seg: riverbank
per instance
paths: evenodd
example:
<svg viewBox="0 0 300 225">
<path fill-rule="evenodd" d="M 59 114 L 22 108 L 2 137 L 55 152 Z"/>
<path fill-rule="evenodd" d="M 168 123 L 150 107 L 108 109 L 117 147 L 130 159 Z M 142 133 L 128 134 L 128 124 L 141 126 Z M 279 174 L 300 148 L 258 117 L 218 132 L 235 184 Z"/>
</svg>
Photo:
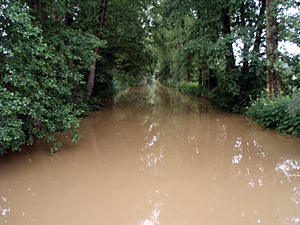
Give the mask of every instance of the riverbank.
<svg viewBox="0 0 300 225">
<path fill-rule="evenodd" d="M 268 97 L 262 97 L 241 106 L 237 103 L 232 108 L 228 107 L 224 107 L 224 104 L 220 104 L 220 101 L 214 101 L 214 95 L 212 91 L 205 89 L 201 89 L 198 82 L 176 82 L 170 81 L 163 84 L 176 89 L 183 93 L 199 97 L 200 96 L 207 97 L 211 101 L 217 106 L 231 112 L 244 114 L 255 120 L 258 123 L 268 128 L 273 129 L 285 134 L 291 134 L 300 137 L 300 93 L 296 93 L 292 95 L 285 96 L 281 96 L 273 99 L 269 99 Z"/>
</svg>

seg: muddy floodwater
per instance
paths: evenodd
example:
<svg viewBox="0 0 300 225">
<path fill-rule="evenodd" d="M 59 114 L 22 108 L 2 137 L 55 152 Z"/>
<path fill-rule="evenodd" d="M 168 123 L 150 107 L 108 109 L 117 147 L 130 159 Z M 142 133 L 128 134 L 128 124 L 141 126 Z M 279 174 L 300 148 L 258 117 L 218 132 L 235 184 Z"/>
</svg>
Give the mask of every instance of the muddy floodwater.
<svg viewBox="0 0 300 225">
<path fill-rule="evenodd" d="M 227 113 L 216 108 L 207 100 L 184 95 L 154 83 L 149 86 L 137 87 L 121 92 L 115 97 L 113 106 L 93 113 L 82 120 L 79 131 L 82 139 L 75 145 L 69 139 L 67 134 L 58 134 L 57 138 L 65 145 L 51 157 L 47 144 L 41 139 L 24 152 L 11 154 L 0 159 L 0 224 L 25 225 L 185 225 L 246 225 L 250 224 L 281 225 L 300 224 L 300 138 L 294 137 L 265 129 L 245 116 Z"/>
</svg>

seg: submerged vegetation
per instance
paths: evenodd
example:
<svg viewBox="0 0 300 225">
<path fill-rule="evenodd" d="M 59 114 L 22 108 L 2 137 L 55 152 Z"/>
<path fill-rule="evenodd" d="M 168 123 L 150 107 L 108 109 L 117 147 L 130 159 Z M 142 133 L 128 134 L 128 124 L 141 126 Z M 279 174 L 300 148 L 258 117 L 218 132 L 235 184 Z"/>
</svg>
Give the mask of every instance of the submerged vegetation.
<svg viewBox="0 0 300 225">
<path fill-rule="evenodd" d="M 256 1 L 244 0 L 185 0 L 91 0 L 87 1 L 69 0 L 56 1 L 52 0 L 1 0 L 0 17 L 0 30 L 1 36 L 0 53 L 0 155 L 13 151 L 20 150 L 23 145 L 33 143 L 35 137 L 47 139 L 52 152 L 56 151 L 60 146 L 53 137 L 54 132 L 71 132 L 75 142 L 79 137 L 75 130 L 79 126 L 80 118 L 92 109 L 99 109 L 109 102 L 113 91 L 140 84 L 147 78 L 154 76 L 163 84 L 174 87 L 185 93 L 207 97 L 217 105 L 231 112 L 244 112 L 265 126 L 296 135 L 300 134 L 300 64 L 299 53 L 291 55 L 278 45 L 289 43 L 300 47 L 300 15 L 299 10 L 300 2 L 296 0 L 260 0 Z"/>
</svg>

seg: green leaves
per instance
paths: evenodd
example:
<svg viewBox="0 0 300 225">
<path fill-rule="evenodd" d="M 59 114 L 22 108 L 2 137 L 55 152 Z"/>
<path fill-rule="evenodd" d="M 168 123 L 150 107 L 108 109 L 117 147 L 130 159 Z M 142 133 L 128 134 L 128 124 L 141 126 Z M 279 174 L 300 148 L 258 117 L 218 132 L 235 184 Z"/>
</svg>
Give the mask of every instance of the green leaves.
<svg viewBox="0 0 300 225">
<path fill-rule="evenodd" d="M 134 85 L 142 81 L 151 69 L 152 57 L 149 48 L 149 30 L 145 30 L 147 18 L 146 13 L 148 1 L 115 1 L 109 1 L 106 24 L 100 32 L 101 40 L 99 40 L 99 14 L 101 6 L 101 0 L 92 0 L 87 2 L 74 0 L 50 1 L 12 1 L 4 0 L 1 6 L 0 21 L 1 25 L 0 66 L 0 126 L 0 155 L 12 151 L 21 149 L 22 145 L 33 143 L 34 137 L 45 138 L 51 143 L 51 153 L 55 152 L 61 145 L 54 140 L 53 133 L 71 131 L 73 142 L 79 139 L 76 129 L 79 125 L 80 117 L 86 110 L 101 107 L 112 90 L 112 80 L 127 85 Z M 94 95 L 88 105 L 85 100 L 87 95 L 86 81 L 89 73 L 92 68 L 92 62 L 96 57 L 98 61 Z M 96 56 L 94 49 L 99 48 L 100 54 Z"/>
<path fill-rule="evenodd" d="M 62 132 L 73 131 L 73 141 L 77 140 L 76 130 L 80 121 L 79 117 L 87 108 L 85 101 L 85 86 L 84 75 L 91 67 L 91 62 L 94 56 L 93 49 L 97 46 L 104 46 L 104 42 L 92 35 L 63 25 L 59 23 L 51 27 L 33 17 L 29 8 L 19 2 L 9 1 L 0 16 L 1 23 L 5 25 L 1 31 L 3 41 L 0 49 L 3 62 L 0 68 L 0 126 L 0 156 L 10 151 L 20 150 L 23 144 L 33 144 L 33 137 L 46 138 L 52 143 L 52 151 L 56 151 L 60 146 L 53 137 L 53 133 L 58 131 Z"/>
<path fill-rule="evenodd" d="M 176 88 L 180 91 L 187 94 L 199 97 L 202 94 L 203 90 L 204 89 L 200 89 L 199 84 L 198 82 L 179 82 L 181 83 L 171 82 L 170 81 L 165 84 L 168 86 L 174 87 Z"/>
<path fill-rule="evenodd" d="M 251 117 L 257 120 L 257 122 L 265 126 L 270 128 L 274 128 L 279 131 L 285 133 L 296 135 L 300 135 L 300 102 L 299 93 L 292 96 L 292 97 L 288 96 L 275 98 L 276 99 L 270 99 L 267 97 L 259 99 L 253 102 L 252 104 L 247 110 L 246 114 Z"/>
<path fill-rule="evenodd" d="M 4 154 L 10 146 L 12 151 L 20 150 L 19 146 L 25 143 L 25 134 L 22 129 L 23 122 L 18 116 L 19 113 L 22 113 L 24 107 L 28 106 L 28 101 L 17 94 L 12 93 L 5 88 L 0 87 L 0 156 Z"/>
</svg>

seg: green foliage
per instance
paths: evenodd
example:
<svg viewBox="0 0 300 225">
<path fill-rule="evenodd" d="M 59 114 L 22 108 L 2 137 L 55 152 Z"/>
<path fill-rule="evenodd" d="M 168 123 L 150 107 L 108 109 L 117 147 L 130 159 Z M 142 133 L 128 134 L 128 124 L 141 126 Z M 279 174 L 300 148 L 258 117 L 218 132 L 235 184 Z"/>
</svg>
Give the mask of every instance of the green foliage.
<svg viewBox="0 0 300 225">
<path fill-rule="evenodd" d="M 195 96 L 200 96 L 201 94 L 201 89 L 199 87 L 199 83 L 197 82 L 181 82 L 178 87 L 178 88 L 181 92 Z"/>
<path fill-rule="evenodd" d="M 103 27 L 99 31 L 99 14 L 101 10 L 103 1 L 99 0 L 83 1 L 72 0 L 50 1 L 31 1 L 27 0 L 17 1 L 2 0 L 1 4 L 0 19 L 1 29 L 0 62 L 0 123 L 1 127 L 0 156 L 10 151 L 21 150 L 22 145 L 33 143 L 34 137 L 45 138 L 51 143 L 53 153 L 62 145 L 54 140 L 53 133 L 58 131 L 62 132 L 71 131 L 73 140 L 76 141 L 79 137 L 76 131 L 80 120 L 80 116 L 86 115 L 86 111 L 101 108 L 105 103 L 110 101 L 110 96 L 113 90 L 113 84 L 117 84 L 120 88 L 139 84 L 151 70 L 153 74 L 153 63 L 152 50 L 150 46 L 150 35 L 146 12 L 148 4 L 148 0 L 119 1 L 115 0 L 109 1 Z M 96 73 L 93 94 L 89 102 L 86 101 L 87 93 L 87 83 L 94 58 L 97 58 Z M 99 55 L 95 53 L 95 48 L 99 48 Z"/>
<path fill-rule="evenodd" d="M 1 90 L 0 101 L 0 117 L 1 129 L 0 156 L 10 151 L 21 150 L 21 146 L 25 144 L 32 144 L 34 137 L 45 138 L 52 143 L 52 152 L 56 151 L 60 145 L 52 136 L 55 131 L 65 132 L 69 130 L 73 131 L 73 141 L 77 140 L 76 130 L 80 121 L 79 117 L 88 107 L 85 102 L 85 90 L 84 73 L 90 69 L 91 62 L 94 56 L 93 48 L 102 44 L 93 35 L 69 28 L 64 27 L 60 24 L 50 27 L 38 21 L 31 13 L 31 9 L 19 2 L 9 1 L 6 6 L 2 6 L 2 11 L 0 15 L 3 41 L 0 49 L 3 62 L 0 68 L 0 86 Z"/>
<path fill-rule="evenodd" d="M 191 95 L 196 96 L 201 96 L 203 94 L 203 90 L 199 87 L 199 83 L 197 82 L 179 82 L 171 81 L 172 80 L 165 82 L 164 85 L 178 89 L 180 92 Z"/>
<path fill-rule="evenodd" d="M 250 96 L 257 96 L 266 85 L 264 72 L 265 62 L 263 58 L 260 58 L 254 50 L 250 51 L 250 46 L 254 44 L 254 38 L 255 27 L 251 24 L 258 23 L 258 16 L 257 11 L 260 8 L 250 1 L 196 1 L 190 0 L 186 2 L 165 0 L 154 9 L 156 22 L 153 33 L 156 43 L 158 58 L 157 76 L 162 83 L 168 83 L 168 79 L 177 81 L 177 87 L 186 92 L 199 93 L 199 91 L 192 90 L 188 85 L 178 86 L 180 83 L 188 81 L 189 77 L 191 81 L 196 81 L 200 82 L 200 91 L 206 95 L 219 106 L 229 111 L 240 112 L 249 104 Z M 238 49 L 242 53 L 241 57 L 244 57 L 248 64 L 243 65 L 235 63 L 231 54 L 232 46 L 239 42 L 244 43 L 244 48 Z M 246 6 L 243 21 L 237 12 L 239 9 Z M 230 21 L 227 21 L 227 16 Z"/>
<path fill-rule="evenodd" d="M 19 146 L 25 143 L 26 133 L 21 129 L 24 124 L 21 118 L 18 118 L 18 114 L 26 107 L 28 106 L 28 100 L 23 98 L 19 95 L 9 92 L 6 88 L 0 87 L 0 145 L 0 155 L 4 154 L 6 149 L 11 148 L 13 151 L 20 150 Z"/>
<path fill-rule="evenodd" d="M 134 0 L 132 1 L 124 1 L 112 0 L 108 6 L 107 10 L 105 23 L 103 31 L 103 39 L 107 41 L 107 45 L 105 49 L 102 49 L 101 54 L 103 59 L 100 65 L 97 69 L 97 74 L 105 74 L 105 78 L 109 78 L 110 86 L 116 85 L 119 86 L 115 88 L 133 86 L 140 84 L 145 78 L 151 69 L 152 53 L 149 49 L 149 34 L 147 28 L 147 17 L 145 14 L 145 8 L 147 8 L 147 2 Z"/>
<path fill-rule="evenodd" d="M 115 93 L 122 90 L 125 90 L 128 86 L 122 82 L 118 81 L 119 80 L 114 80 L 113 84 L 114 92 Z"/>
<path fill-rule="evenodd" d="M 245 78 L 241 72 L 242 71 L 235 70 L 231 70 L 230 76 L 226 76 L 225 74 L 221 74 L 217 75 L 219 81 L 223 78 L 222 82 L 218 82 L 218 86 L 210 90 L 208 94 L 208 98 L 218 106 L 228 111 L 236 113 L 243 113 L 248 105 L 249 106 L 251 99 L 255 99 L 264 90 L 265 84 L 265 78 L 262 74 L 249 72 Z"/>
<path fill-rule="evenodd" d="M 270 128 L 274 128 L 279 131 L 285 133 L 296 135 L 300 136 L 300 93 L 298 93 L 291 96 L 293 97 L 287 96 L 271 99 L 267 97 L 261 98 L 253 102 L 250 107 L 247 108 L 246 114 L 251 117 L 255 119 L 259 123 L 265 126 Z"/>
<path fill-rule="evenodd" d="M 300 88 L 300 55 L 292 57 L 291 56 L 287 56 L 283 57 L 281 63 L 280 67 L 280 71 L 282 82 L 282 87 L 284 91 L 288 94 L 292 94 L 295 91 Z"/>
</svg>

